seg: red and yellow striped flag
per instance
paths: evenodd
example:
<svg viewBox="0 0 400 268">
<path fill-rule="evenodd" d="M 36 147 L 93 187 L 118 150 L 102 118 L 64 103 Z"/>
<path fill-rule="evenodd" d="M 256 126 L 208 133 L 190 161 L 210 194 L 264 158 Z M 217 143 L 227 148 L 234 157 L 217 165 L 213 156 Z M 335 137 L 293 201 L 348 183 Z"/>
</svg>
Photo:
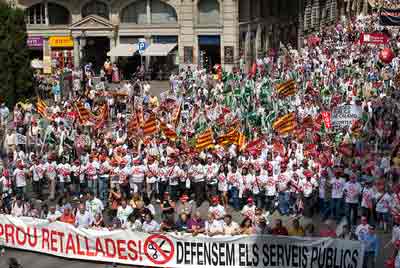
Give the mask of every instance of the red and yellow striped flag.
<svg viewBox="0 0 400 268">
<path fill-rule="evenodd" d="M 210 128 L 204 132 L 197 137 L 196 142 L 196 149 L 201 150 L 205 149 L 213 145 L 214 143 L 213 136 L 213 132 L 211 128 Z"/>
<path fill-rule="evenodd" d="M 99 128 L 103 127 L 108 119 L 109 113 L 108 109 L 108 105 L 106 104 L 104 104 L 101 108 L 100 114 L 95 125 L 95 129 L 99 129 Z"/>
<path fill-rule="evenodd" d="M 230 145 L 231 144 L 236 143 L 239 138 L 240 134 L 236 128 L 231 128 L 227 133 L 219 137 L 218 136 L 217 143 L 218 144 L 222 146 Z"/>
<path fill-rule="evenodd" d="M 81 102 L 79 102 L 76 104 L 76 108 L 78 115 L 78 119 L 80 124 L 84 124 L 89 121 L 89 120 L 91 117 L 91 112 L 86 108 L 84 106 Z"/>
<path fill-rule="evenodd" d="M 47 118 L 48 118 L 47 111 L 48 106 L 47 105 L 41 98 L 38 98 L 36 105 L 36 109 L 37 111 L 42 117 Z"/>
<path fill-rule="evenodd" d="M 143 128 L 143 136 L 146 136 L 155 134 L 158 130 L 157 124 L 157 120 L 155 114 L 152 113 L 145 122 Z"/>
<path fill-rule="evenodd" d="M 276 90 L 279 96 L 282 97 L 286 97 L 293 96 L 297 91 L 296 82 L 292 79 L 289 80 L 283 83 L 277 85 Z"/>
<path fill-rule="evenodd" d="M 139 128 L 138 118 L 135 112 L 134 114 L 132 114 L 129 122 L 128 123 L 128 133 L 130 133 L 131 134 L 136 132 Z"/>
<path fill-rule="evenodd" d="M 240 133 L 236 144 L 237 144 L 239 151 L 243 151 L 245 149 L 246 143 L 246 136 L 242 133 Z"/>
<path fill-rule="evenodd" d="M 277 120 L 276 119 L 272 125 L 273 129 L 278 133 L 281 135 L 287 134 L 293 132 L 297 126 L 296 117 L 295 113 L 292 112 L 280 117 Z"/>
<path fill-rule="evenodd" d="M 176 110 L 172 119 L 172 123 L 175 128 L 177 128 L 180 122 L 181 113 L 182 109 L 182 104 L 183 106 L 182 102 L 181 102 Z"/>
<path fill-rule="evenodd" d="M 174 141 L 177 139 L 177 135 L 175 131 L 170 127 L 168 127 L 168 125 L 163 122 L 160 123 L 160 128 L 166 137 L 171 140 Z"/>
</svg>

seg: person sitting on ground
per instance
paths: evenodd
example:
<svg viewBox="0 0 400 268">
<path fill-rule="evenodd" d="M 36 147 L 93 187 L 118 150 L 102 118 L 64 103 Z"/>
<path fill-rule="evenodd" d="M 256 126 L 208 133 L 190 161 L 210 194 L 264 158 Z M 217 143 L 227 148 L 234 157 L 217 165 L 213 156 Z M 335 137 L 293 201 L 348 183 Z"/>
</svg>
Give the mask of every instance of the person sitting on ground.
<svg viewBox="0 0 400 268">
<path fill-rule="evenodd" d="M 182 212 L 179 216 L 179 217 L 176 223 L 176 230 L 179 232 L 187 232 L 188 230 L 189 214 L 185 213 L 187 212 Z"/>
<path fill-rule="evenodd" d="M 160 226 L 154 219 L 152 214 L 151 213 L 147 213 L 145 216 L 145 219 L 142 226 L 143 232 L 150 233 L 155 233 L 160 231 Z"/>
<path fill-rule="evenodd" d="M 63 212 L 60 218 L 59 217 L 59 221 L 70 224 L 75 224 L 75 217 L 71 212 L 72 207 L 70 206 L 65 206 L 63 210 Z"/>
<path fill-rule="evenodd" d="M 49 208 L 49 213 L 47 215 L 46 219 L 50 221 L 50 222 L 54 222 L 58 220 L 59 220 L 59 219 L 62 215 L 60 211 L 56 210 L 56 206 L 55 204 L 51 204 Z"/>
<path fill-rule="evenodd" d="M 204 233 L 205 229 L 205 221 L 201 218 L 201 214 L 200 211 L 196 211 L 193 216 L 188 222 L 188 232 L 195 236 L 199 234 Z"/>
<path fill-rule="evenodd" d="M 291 227 L 288 231 L 288 235 L 291 236 L 296 236 L 303 237 L 305 234 L 304 228 L 301 226 L 298 219 L 294 219 L 292 222 L 292 229 Z"/>
<path fill-rule="evenodd" d="M 221 235 L 224 234 L 223 223 L 223 221 L 219 220 L 213 213 L 209 213 L 208 215 L 208 219 L 205 223 L 205 233 L 209 236 Z"/>
<path fill-rule="evenodd" d="M 249 218 L 244 218 L 244 219 L 240 225 L 240 234 L 245 235 L 250 235 L 255 234 L 255 228 L 254 228 L 252 220 Z"/>
<path fill-rule="evenodd" d="M 230 214 L 226 214 L 224 217 L 224 219 L 223 230 L 225 235 L 238 235 L 240 232 L 240 226 L 236 222 L 232 220 L 232 216 Z"/>
<path fill-rule="evenodd" d="M 277 235 L 288 236 L 288 230 L 282 224 L 282 220 L 280 219 L 276 219 L 275 221 L 275 225 L 272 229 L 271 232 L 273 235 Z"/>
<path fill-rule="evenodd" d="M 133 214 L 130 214 L 127 221 L 122 227 L 123 229 L 127 229 L 132 231 L 135 232 L 141 232 L 142 230 L 142 223 L 140 219 L 141 218 L 137 216 L 139 215 L 136 215 L 132 213 Z"/>
</svg>

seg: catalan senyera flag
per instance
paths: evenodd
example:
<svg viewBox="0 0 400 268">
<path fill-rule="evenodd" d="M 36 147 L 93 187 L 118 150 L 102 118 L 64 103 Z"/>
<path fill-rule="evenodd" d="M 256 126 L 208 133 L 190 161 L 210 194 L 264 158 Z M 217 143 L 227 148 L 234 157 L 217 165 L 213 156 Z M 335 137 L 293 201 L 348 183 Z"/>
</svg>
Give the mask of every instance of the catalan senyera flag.
<svg viewBox="0 0 400 268">
<path fill-rule="evenodd" d="M 238 138 L 237 143 L 239 151 L 243 151 L 245 149 L 246 143 L 246 136 L 242 133 L 240 133 Z"/>
<path fill-rule="evenodd" d="M 161 130 L 167 138 L 173 141 L 175 141 L 177 137 L 177 135 L 175 131 L 173 129 L 163 122 L 160 122 L 160 128 Z"/>
<path fill-rule="evenodd" d="M 84 124 L 89 121 L 92 116 L 91 112 L 86 108 L 84 106 L 81 102 L 77 102 L 76 107 L 76 108 L 78 115 L 78 119 L 80 124 Z"/>
<path fill-rule="evenodd" d="M 99 129 L 99 128 L 103 127 L 108 119 L 109 114 L 108 110 L 108 106 L 109 105 L 105 104 L 101 107 L 101 110 L 99 116 L 95 125 L 95 129 Z"/>
<path fill-rule="evenodd" d="M 139 129 L 139 125 L 138 118 L 135 112 L 134 114 L 132 114 L 129 122 L 128 123 L 128 131 L 130 134 L 134 133 Z"/>
<path fill-rule="evenodd" d="M 146 136 L 155 134 L 158 130 L 156 115 L 153 113 L 149 115 L 149 116 L 145 122 L 143 128 L 143 136 Z"/>
<path fill-rule="evenodd" d="M 272 126 L 275 131 L 282 135 L 290 133 L 294 131 L 296 127 L 297 126 L 295 113 L 292 112 L 280 117 L 276 120 L 273 122 Z"/>
<path fill-rule="evenodd" d="M 217 138 L 217 144 L 221 145 L 222 146 L 231 145 L 229 144 L 237 143 L 237 142 L 239 138 L 240 134 L 236 128 L 231 128 L 227 133 Z"/>
<path fill-rule="evenodd" d="M 197 150 L 202 150 L 207 148 L 213 145 L 214 143 L 213 136 L 213 132 L 211 128 L 209 128 L 198 136 L 196 140 L 196 146 L 195 146 Z"/>
<path fill-rule="evenodd" d="M 172 124 L 176 129 L 179 124 L 181 115 L 182 107 L 182 102 L 181 102 L 175 111 L 175 112 L 172 119 Z"/>
<path fill-rule="evenodd" d="M 294 96 L 292 95 L 296 94 L 297 90 L 296 82 L 292 79 L 291 79 L 276 86 L 276 90 L 279 96 L 284 98 L 285 97 Z"/>
<path fill-rule="evenodd" d="M 48 118 L 47 111 L 48 106 L 47 105 L 41 98 L 38 98 L 36 105 L 36 109 L 37 111 L 42 117 L 47 118 Z"/>
</svg>

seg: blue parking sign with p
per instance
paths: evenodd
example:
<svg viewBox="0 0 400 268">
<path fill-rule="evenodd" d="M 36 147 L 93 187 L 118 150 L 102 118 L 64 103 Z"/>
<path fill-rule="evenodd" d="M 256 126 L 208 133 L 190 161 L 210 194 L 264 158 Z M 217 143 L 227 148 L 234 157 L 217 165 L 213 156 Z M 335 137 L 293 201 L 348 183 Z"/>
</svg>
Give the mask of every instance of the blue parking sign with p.
<svg viewBox="0 0 400 268">
<path fill-rule="evenodd" d="M 138 46 L 139 53 L 143 53 L 145 51 L 146 47 L 146 42 L 142 40 L 143 41 L 139 41 Z"/>
</svg>

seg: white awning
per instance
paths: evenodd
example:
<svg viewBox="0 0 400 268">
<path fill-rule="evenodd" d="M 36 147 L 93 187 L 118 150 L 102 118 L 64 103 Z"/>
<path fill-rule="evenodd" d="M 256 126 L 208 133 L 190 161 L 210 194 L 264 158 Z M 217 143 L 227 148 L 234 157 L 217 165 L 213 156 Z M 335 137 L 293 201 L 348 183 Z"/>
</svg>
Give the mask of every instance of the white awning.
<svg viewBox="0 0 400 268">
<path fill-rule="evenodd" d="M 176 43 L 168 44 L 161 44 L 155 43 L 157 44 L 150 44 L 148 48 L 145 49 L 144 53 L 142 53 L 142 56 L 166 56 L 175 48 L 177 44 Z"/>
<path fill-rule="evenodd" d="M 129 57 L 134 55 L 138 49 L 137 44 L 120 44 L 110 50 L 107 54 L 107 56 L 118 57 Z"/>
</svg>

